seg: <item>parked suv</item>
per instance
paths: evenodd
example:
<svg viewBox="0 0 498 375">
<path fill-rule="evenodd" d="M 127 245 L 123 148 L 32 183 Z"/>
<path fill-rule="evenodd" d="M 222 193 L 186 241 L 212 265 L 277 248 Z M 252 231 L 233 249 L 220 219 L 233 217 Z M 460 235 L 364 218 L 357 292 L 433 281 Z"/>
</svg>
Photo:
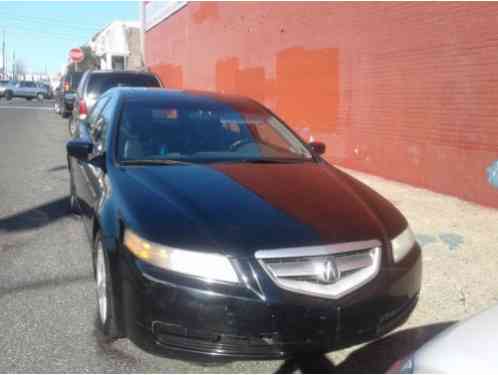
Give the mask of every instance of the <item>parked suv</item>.
<svg viewBox="0 0 498 375">
<path fill-rule="evenodd" d="M 134 71 L 86 71 L 82 77 L 76 93 L 73 108 L 72 115 L 69 121 L 69 134 L 73 136 L 79 120 L 84 120 L 90 112 L 99 96 L 114 87 L 163 87 L 158 77 L 151 73 Z"/>
<path fill-rule="evenodd" d="M 61 81 L 59 85 L 56 90 L 54 107 L 55 111 L 59 114 L 64 118 L 66 118 L 70 116 L 73 110 L 73 105 L 76 94 L 75 94 L 84 72 L 68 72 Z"/>
<path fill-rule="evenodd" d="M 43 82 L 39 82 L 38 85 L 41 88 L 46 90 L 47 92 L 46 98 L 49 99 L 53 99 L 53 93 L 54 95 L 53 90 L 49 83 Z"/>
<path fill-rule="evenodd" d="M 40 101 L 48 97 L 48 91 L 46 87 L 41 86 L 35 82 L 31 81 L 20 81 L 9 87 L 5 90 L 4 95 L 7 100 L 17 97 L 22 98 L 29 100 L 36 98 Z"/>
</svg>

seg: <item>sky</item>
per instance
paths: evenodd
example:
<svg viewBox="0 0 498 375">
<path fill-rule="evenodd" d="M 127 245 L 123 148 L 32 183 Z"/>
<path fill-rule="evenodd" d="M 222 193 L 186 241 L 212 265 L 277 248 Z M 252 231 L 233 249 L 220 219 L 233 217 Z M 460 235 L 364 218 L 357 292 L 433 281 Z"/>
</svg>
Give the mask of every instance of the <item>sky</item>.
<svg viewBox="0 0 498 375">
<path fill-rule="evenodd" d="M 39 73 L 45 73 L 46 68 L 49 74 L 59 73 L 67 60 L 68 53 L 71 48 L 78 47 L 88 42 L 92 36 L 114 20 L 137 21 L 139 17 L 139 6 L 137 1 L 0 1 L 0 58 L 1 52 L 2 33 L 5 29 L 6 43 L 6 52 L 9 62 L 8 66 L 12 66 L 12 56 L 15 49 L 16 60 L 20 58 L 28 72 Z"/>
</svg>

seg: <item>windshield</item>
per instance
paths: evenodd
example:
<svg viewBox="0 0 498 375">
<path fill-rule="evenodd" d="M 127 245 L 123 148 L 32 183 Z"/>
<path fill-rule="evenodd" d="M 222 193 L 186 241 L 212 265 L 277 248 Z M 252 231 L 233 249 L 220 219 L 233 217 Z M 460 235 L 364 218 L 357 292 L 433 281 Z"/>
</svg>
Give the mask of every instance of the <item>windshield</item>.
<svg viewBox="0 0 498 375">
<path fill-rule="evenodd" d="M 97 97 L 113 87 L 161 87 L 158 81 L 154 76 L 147 74 L 129 74 L 125 73 L 119 74 L 114 73 L 110 74 L 95 74 L 91 76 L 88 85 L 88 93 Z"/>
<path fill-rule="evenodd" d="M 121 119 L 118 138 L 118 161 L 146 160 L 172 160 L 194 162 L 274 160 L 303 161 L 313 158 L 303 143 L 291 133 L 284 124 L 260 107 L 237 108 L 224 104 L 201 105 L 191 104 L 171 105 L 170 103 L 157 101 L 153 103 L 136 101 L 126 103 Z"/>
</svg>

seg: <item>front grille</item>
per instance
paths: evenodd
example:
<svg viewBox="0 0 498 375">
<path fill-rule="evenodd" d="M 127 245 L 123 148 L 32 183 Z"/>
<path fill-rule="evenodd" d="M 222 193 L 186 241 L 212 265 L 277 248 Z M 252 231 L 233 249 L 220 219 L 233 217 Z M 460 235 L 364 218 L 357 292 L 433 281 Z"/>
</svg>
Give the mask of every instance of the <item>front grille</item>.
<svg viewBox="0 0 498 375">
<path fill-rule="evenodd" d="M 294 292 L 333 298 L 338 298 L 364 285 L 378 273 L 380 267 L 381 251 L 381 243 L 377 240 L 371 240 L 330 245 L 257 251 L 255 255 L 261 265 L 276 284 L 280 287 Z"/>
</svg>

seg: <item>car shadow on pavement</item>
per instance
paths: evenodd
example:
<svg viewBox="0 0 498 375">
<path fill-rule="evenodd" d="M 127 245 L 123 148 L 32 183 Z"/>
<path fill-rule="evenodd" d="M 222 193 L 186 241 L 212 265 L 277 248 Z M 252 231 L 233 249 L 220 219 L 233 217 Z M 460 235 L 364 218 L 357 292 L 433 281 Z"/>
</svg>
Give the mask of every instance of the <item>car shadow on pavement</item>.
<svg viewBox="0 0 498 375">
<path fill-rule="evenodd" d="M 63 170 L 67 170 L 67 165 L 58 165 L 60 166 L 53 167 L 49 169 L 48 168 L 48 172 L 57 172 Z"/>
<path fill-rule="evenodd" d="M 0 298 L 8 295 L 30 291 L 37 291 L 45 289 L 51 289 L 55 288 L 59 286 L 66 286 L 72 283 L 78 283 L 87 282 L 92 280 L 92 274 L 76 274 L 72 275 L 63 276 L 56 278 L 52 279 L 38 280 L 36 281 L 18 285 L 11 287 L 0 287 Z"/>
<path fill-rule="evenodd" d="M 322 354 L 314 355 L 303 355 L 290 358 L 285 361 L 275 372 L 277 374 L 289 374 L 298 371 L 303 374 L 310 373 L 322 374 L 327 373 L 333 373 L 337 372 L 337 368 L 332 361 Z"/>
<path fill-rule="evenodd" d="M 398 331 L 380 339 L 369 343 L 359 348 L 353 352 L 343 361 L 336 366 L 326 355 L 305 355 L 289 359 L 283 363 L 275 373 L 292 373 L 298 371 L 302 373 L 385 373 L 396 361 L 405 357 L 419 348 L 425 343 L 438 334 L 456 322 L 444 322 L 402 330 Z"/>
<path fill-rule="evenodd" d="M 45 226 L 66 216 L 70 215 L 69 204 L 69 196 L 65 196 L 65 197 L 48 202 L 43 204 L 0 219 L 0 232 L 13 232 L 34 229 Z"/>
</svg>

